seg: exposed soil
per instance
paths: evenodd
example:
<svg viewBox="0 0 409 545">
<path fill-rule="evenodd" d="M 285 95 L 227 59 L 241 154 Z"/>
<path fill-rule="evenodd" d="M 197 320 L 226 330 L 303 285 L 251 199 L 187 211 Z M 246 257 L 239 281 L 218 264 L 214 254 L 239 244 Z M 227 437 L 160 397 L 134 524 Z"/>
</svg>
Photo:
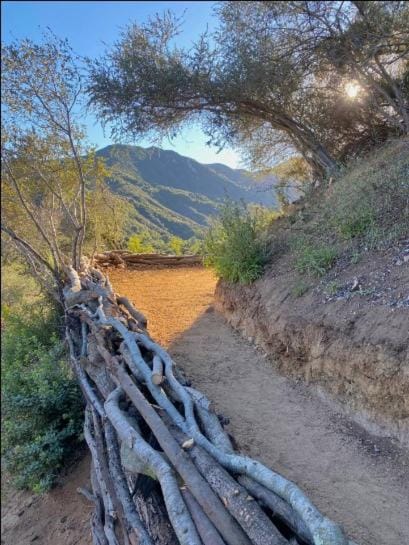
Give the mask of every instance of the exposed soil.
<svg viewBox="0 0 409 545">
<path fill-rule="evenodd" d="M 331 395 L 349 415 L 371 432 L 397 439 L 403 446 L 409 447 L 409 276 L 409 240 L 382 252 L 370 252 L 362 257 L 359 263 L 341 262 L 320 280 L 298 276 L 289 256 L 274 261 L 262 278 L 250 286 L 238 286 L 220 283 L 216 292 L 216 305 L 228 321 L 274 360 L 276 368 L 287 375 L 302 379 L 323 396 Z M 300 297 L 294 293 L 301 282 L 310 287 Z"/>
<path fill-rule="evenodd" d="M 281 376 L 270 362 L 248 342 L 234 332 L 212 305 L 216 281 L 211 272 L 198 268 L 152 271 L 111 271 L 110 278 L 117 292 L 129 297 L 148 318 L 148 326 L 152 336 L 168 349 L 196 386 L 205 392 L 215 403 L 217 410 L 230 420 L 229 431 L 235 438 L 240 449 L 259 459 L 299 484 L 323 512 L 343 525 L 350 536 L 360 545 L 403 545 L 409 542 L 409 455 L 387 439 L 378 439 L 368 434 L 317 397 L 303 384 Z M 89 520 L 90 506 L 76 491 L 77 486 L 87 486 L 89 461 L 86 457 L 74 471 L 62 479 L 62 484 L 49 494 L 39 497 L 20 492 L 9 492 L 3 514 L 3 544 L 8 545 L 52 544 L 57 545 L 90 545 Z"/>
<path fill-rule="evenodd" d="M 58 484 L 51 492 L 41 495 L 36 495 L 26 491 L 17 491 L 13 489 L 4 475 L 2 483 L 2 502 L 1 525 L 2 531 L 1 544 L 9 545 L 91 545 L 90 520 L 92 505 L 81 495 L 77 491 L 77 487 L 90 487 L 89 480 L 90 456 L 86 455 L 73 467 L 67 469 L 67 474 L 61 477 Z"/>
</svg>

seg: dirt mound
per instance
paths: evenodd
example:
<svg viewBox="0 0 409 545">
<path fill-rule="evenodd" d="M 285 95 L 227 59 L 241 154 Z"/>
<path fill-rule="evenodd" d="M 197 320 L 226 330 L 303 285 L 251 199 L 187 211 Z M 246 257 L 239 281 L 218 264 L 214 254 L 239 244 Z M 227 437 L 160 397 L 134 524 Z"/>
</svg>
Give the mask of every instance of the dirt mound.
<svg viewBox="0 0 409 545">
<path fill-rule="evenodd" d="M 404 444 L 409 445 L 409 263 L 400 258 L 404 251 L 403 247 L 396 247 L 382 253 L 370 254 L 358 264 L 353 265 L 341 263 L 315 287 L 300 297 L 293 295 L 299 279 L 290 260 L 286 257 L 275 263 L 260 280 L 247 288 L 221 282 L 216 291 L 217 307 L 230 323 L 271 357 L 276 367 L 287 374 L 304 380 L 324 395 L 331 394 L 333 399 L 341 404 L 345 411 L 369 431 L 386 436 L 393 436 Z"/>
</svg>

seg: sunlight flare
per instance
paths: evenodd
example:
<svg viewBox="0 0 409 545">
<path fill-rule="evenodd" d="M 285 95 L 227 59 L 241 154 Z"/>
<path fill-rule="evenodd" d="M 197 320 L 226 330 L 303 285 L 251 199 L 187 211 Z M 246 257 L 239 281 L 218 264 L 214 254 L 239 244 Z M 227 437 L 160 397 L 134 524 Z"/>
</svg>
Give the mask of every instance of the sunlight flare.
<svg viewBox="0 0 409 545">
<path fill-rule="evenodd" d="M 348 82 L 345 86 L 345 91 L 348 97 L 352 100 L 356 98 L 362 89 L 360 85 L 358 83 L 351 81 L 352 82 Z"/>
</svg>

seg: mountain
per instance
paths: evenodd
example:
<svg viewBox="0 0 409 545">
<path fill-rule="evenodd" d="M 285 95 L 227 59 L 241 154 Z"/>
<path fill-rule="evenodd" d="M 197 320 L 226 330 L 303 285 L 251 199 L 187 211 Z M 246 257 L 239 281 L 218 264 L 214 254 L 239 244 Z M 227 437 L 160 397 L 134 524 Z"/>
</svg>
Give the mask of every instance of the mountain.
<svg viewBox="0 0 409 545">
<path fill-rule="evenodd" d="M 240 169 L 233 169 L 221 164 L 203 164 L 174 152 L 155 147 L 145 148 L 128 145 L 110 145 L 98 151 L 96 155 L 104 159 L 111 172 L 108 183 L 112 191 L 130 200 L 135 210 L 132 225 L 134 229 L 147 228 L 165 235 L 176 235 L 186 239 L 199 233 L 208 223 L 210 216 L 217 214 L 217 207 L 226 196 L 235 201 L 242 200 L 247 203 L 255 203 L 270 207 L 275 207 L 274 185 L 275 179 L 270 176 L 268 180 L 254 180 L 247 171 Z"/>
</svg>

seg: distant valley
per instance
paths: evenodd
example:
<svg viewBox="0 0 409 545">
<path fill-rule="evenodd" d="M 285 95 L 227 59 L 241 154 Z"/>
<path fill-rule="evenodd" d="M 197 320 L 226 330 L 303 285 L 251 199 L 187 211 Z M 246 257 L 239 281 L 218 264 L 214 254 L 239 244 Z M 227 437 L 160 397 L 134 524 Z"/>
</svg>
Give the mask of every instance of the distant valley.
<svg viewBox="0 0 409 545">
<path fill-rule="evenodd" d="M 131 226 L 132 230 L 147 229 L 163 235 L 175 235 L 185 239 L 198 235 L 208 223 L 210 217 L 217 213 L 217 207 L 226 196 L 235 201 L 242 200 L 247 203 L 255 203 L 270 207 L 276 207 L 274 188 L 277 181 L 272 175 L 258 180 L 253 179 L 250 173 L 241 169 L 232 169 L 222 164 L 203 164 L 175 152 L 153 147 L 149 148 L 127 145 L 110 145 L 98 151 L 96 156 L 103 157 L 110 171 L 109 185 L 112 191 L 130 200 L 134 207 L 134 213 Z"/>
</svg>

